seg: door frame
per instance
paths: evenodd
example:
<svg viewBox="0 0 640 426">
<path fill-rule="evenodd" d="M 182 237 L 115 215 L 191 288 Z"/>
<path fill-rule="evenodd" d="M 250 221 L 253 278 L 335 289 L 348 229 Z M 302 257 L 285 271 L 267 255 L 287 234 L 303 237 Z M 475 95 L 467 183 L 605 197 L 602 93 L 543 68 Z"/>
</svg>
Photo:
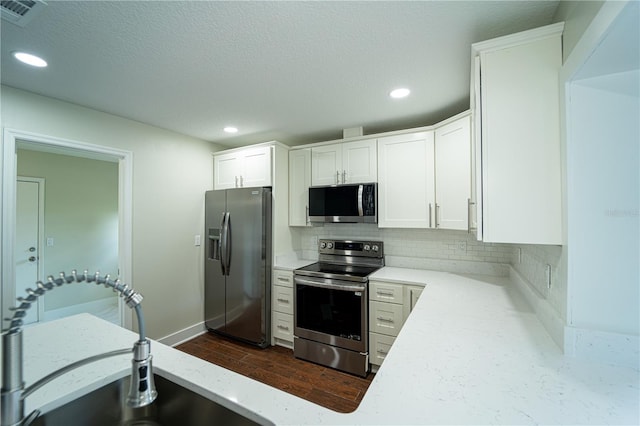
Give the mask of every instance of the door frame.
<svg viewBox="0 0 640 426">
<path fill-rule="evenodd" d="M 132 229 L 133 153 L 129 151 L 14 129 L 4 128 L 2 133 L 0 184 L 2 191 L 0 211 L 1 217 L 0 234 L 1 238 L 0 253 L 2 308 L 2 318 L 9 317 L 9 308 L 15 304 L 15 286 L 6 283 L 15 283 L 15 245 L 17 174 L 17 149 L 20 148 L 113 162 L 118 163 L 118 247 L 119 277 L 132 287 Z M 131 310 L 125 309 L 123 299 L 118 297 L 120 324 L 129 329 L 133 328 L 133 314 Z"/>
<path fill-rule="evenodd" d="M 37 251 L 38 255 L 37 274 L 37 279 L 43 281 L 44 279 L 44 233 L 44 205 L 45 183 L 45 179 L 36 177 L 24 176 L 18 175 L 16 181 L 33 182 L 38 184 L 38 226 Z M 44 303 L 39 299 L 37 304 L 38 312 L 38 322 L 43 318 L 44 312 Z M 16 297 L 21 295 L 15 295 Z"/>
</svg>

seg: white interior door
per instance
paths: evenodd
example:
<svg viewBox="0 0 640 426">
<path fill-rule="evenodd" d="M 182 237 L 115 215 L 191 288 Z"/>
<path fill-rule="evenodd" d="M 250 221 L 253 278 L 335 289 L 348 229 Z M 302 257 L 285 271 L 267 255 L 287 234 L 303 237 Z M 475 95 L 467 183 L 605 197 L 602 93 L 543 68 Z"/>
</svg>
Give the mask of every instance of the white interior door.
<svg viewBox="0 0 640 426">
<path fill-rule="evenodd" d="M 24 180 L 20 177 L 17 182 L 16 207 L 16 243 L 15 248 L 16 270 L 16 297 L 27 297 L 26 288 L 35 288 L 35 284 L 39 278 L 40 249 L 39 245 L 40 219 L 40 182 L 36 180 Z M 42 301 L 36 301 L 31 307 L 23 321 L 27 324 L 39 321 L 38 304 Z"/>
</svg>

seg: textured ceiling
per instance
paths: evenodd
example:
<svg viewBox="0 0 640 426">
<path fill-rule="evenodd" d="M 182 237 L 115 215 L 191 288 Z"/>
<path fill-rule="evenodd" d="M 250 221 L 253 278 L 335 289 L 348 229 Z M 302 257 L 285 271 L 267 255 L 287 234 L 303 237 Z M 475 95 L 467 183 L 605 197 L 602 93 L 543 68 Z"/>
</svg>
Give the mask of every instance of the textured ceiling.
<svg viewBox="0 0 640 426">
<path fill-rule="evenodd" d="M 469 108 L 470 43 L 550 24 L 559 1 L 545 1 L 281 2 L 155 1 L 48 1 L 48 6 L 24 28 L 3 21 L 1 27 L 1 84 L 53 97 L 232 147 L 276 139 L 290 145 L 341 138 L 343 128 L 363 126 L 365 134 L 431 124 Z M 15 61 L 10 54 L 13 50 L 23 50 L 43 56 L 50 63 L 47 69 L 31 69 Z M 387 93 L 398 85 L 412 88 L 410 98 L 393 101 Z M 236 125 L 241 131 L 232 137 L 221 131 L 225 125 Z"/>
</svg>

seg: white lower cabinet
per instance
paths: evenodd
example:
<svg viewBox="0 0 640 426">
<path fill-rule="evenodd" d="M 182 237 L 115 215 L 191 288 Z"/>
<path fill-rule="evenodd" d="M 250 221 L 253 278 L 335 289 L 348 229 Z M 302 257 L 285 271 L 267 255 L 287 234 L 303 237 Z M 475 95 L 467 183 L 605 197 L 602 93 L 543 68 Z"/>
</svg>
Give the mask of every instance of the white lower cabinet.
<svg viewBox="0 0 640 426">
<path fill-rule="evenodd" d="M 293 346 L 293 331 L 294 329 L 293 316 L 274 311 L 272 318 L 272 334 L 275 341 L 274 343 L 291 349 Z"/>
<path fill-rule="evenodd" d="M 274 269 L 272 283 L 272 344 L 283 346 L 289 348 L 293 348 L 294 317 L 293 319 L 294 309 L 293 272 L 288 270 Z"/>
<path fill-rule="evenodd" d="M 370 332 L 375 333 L 379 333 L 391 336 L 397 336 L 404 322 L 403 305 L 400 304 L 370 301 L 369 306 L 369 322 Z"/>
<path fill-rule="evenodd" d="M 369 345 L 370 361 L 374 370 L 381 365 L 410 313 L 422 292 L 423 287 L 418 285 L 407 285 L 395 283 L 378 281 L 369 281 Z"/>
<path fill-rule="evenodd" d="M 370 333 L 370 363 L 376 365 L 381 365 L 389 351 L 395 340 L 395 337 L 385 335 L 376 333 Z"/>
</svg>

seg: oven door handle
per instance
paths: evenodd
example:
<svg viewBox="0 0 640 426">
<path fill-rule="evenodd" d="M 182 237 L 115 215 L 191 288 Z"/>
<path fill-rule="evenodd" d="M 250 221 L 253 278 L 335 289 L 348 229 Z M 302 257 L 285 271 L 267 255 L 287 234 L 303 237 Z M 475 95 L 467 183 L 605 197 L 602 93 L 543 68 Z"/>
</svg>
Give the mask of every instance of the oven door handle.
<svg viewBox="0 0 640 426">
<path fill-rule="evenodd" d="M 345 291 L 365 291 L 366 286 L 362 285 L 352 284 L 348 284 L 344 285 L 340 284 L 334 284 L 325 282 L 321 282 L 300 277 L 296 276 L 294 279 L 295 284 L 300 284 L 314 287 L 331 289 Z"/>
</svg>

